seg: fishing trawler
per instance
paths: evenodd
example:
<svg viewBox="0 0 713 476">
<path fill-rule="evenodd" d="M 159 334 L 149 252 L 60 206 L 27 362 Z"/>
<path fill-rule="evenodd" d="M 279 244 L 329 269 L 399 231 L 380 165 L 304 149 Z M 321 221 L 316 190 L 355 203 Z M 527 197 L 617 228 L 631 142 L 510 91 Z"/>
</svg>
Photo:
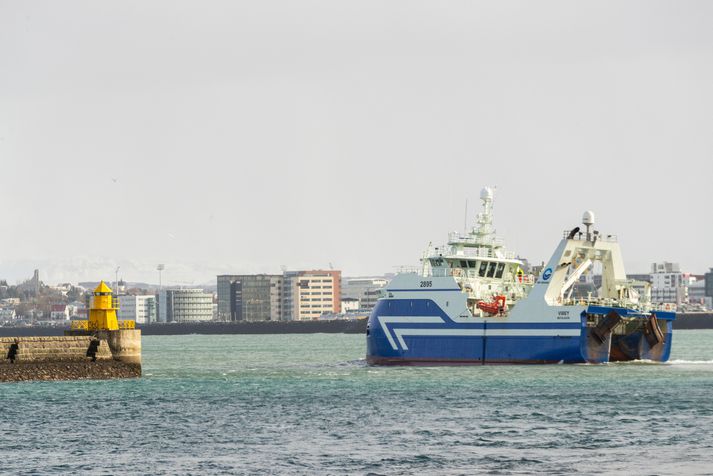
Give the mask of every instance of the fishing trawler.
<svg viewBox="0 0 713 476">
<path fill-rule="evenodd" d="M 583 217 L 584 231 L 579 227 L 566 231 L 550 259 L 535 276 L 527 272 L 525 262 L 507 250 L 493 230 L 493 189 L 486 188 L 481 191 L 482 211 L 478 214 L 476 225 L 467 234 L 451 233 L 446 246 L 426 248 L 417 271 L 398 273 L 389 284 L 370 315 L 367 327 L 367 363 L 374 365 L 399 365 L 597 363 L 636 360 L 667 361 L 671 350 L 673 312 L 655 310 L 650 303 L 650 288 L 648 284 L 627 279 L 616 236 L 602 234 L 593 229 L 594 213 L 588 210 Z M 584 296 L 573 294 L 575 286 L 583 275 L 596 269 L 601 275 L 601 288 Z"/>
</svg>

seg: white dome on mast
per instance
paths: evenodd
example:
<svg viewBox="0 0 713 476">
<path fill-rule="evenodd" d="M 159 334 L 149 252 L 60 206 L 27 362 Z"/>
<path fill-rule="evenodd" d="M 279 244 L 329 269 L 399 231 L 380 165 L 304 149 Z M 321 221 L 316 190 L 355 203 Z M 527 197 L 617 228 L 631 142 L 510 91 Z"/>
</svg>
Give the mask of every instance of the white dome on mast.
<svg viewBox="0 0 713 476">
<path fill-rule="evenodd" d="M 593 211 L 589 210 L 588 210 L 583 213 L 582 223 L 587 226 L 590 226 L 595 224 L 595 215 Z"/>
</svg>

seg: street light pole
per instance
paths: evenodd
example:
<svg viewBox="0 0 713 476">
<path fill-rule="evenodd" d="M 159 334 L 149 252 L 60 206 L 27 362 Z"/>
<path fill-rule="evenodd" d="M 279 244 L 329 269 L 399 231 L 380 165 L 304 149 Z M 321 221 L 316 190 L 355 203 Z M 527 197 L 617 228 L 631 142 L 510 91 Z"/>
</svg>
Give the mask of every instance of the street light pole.
<svg viewBox="0 0 713 476">
<path fill-rule="evenodd" d="M 157 268 L 156 268 L 159 273 L 159 291 L 161 291 L 162 285 L 162 280 L 161 282 L 162 276 L 162 272 L 165 268 L 164 264 L 158 264 Z"/>
<path fill-rule="evenodd" d="M 158 264 L 156 268 L 159 274 L 159 289 L 156 295 L 156 315 L 157 321 L 159 320 L 160 312 L 161 312 L 160 305 L 161 294 L 162 284 L 162 272 L 165 268 L 164 264 Z"/>
</svg>

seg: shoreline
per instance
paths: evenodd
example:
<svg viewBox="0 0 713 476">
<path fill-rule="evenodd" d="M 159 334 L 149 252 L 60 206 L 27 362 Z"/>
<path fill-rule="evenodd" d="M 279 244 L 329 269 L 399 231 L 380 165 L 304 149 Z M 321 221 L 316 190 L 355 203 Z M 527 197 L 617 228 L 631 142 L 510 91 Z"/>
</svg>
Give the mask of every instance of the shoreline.
<svg viewBox="0 0 713 476">
<path fill-rule="evenodd" d="M 144 336 L 159 335 L 181 335 L 198 334 L 211 335 L 234 334 L 298 334 L 331 333 L 362 334 L 366 331 L 367 318 L 352 320 L 341 319 L 317 321 L 270 321 L 248 322 L 217 322 L 175 323 L 158 323 L 146 325 L 137 325 Z M 62 336 L 69 327 L 47 327 L 33 326 L 31 327 L 0 327 L 0 337 L 51 336 Z"/>
<path fill-rule="evenodd" d="M 145 325 L 137 325 L 144 336 L 161 335 L 183 335 L 196 334 L 211 335 L 234 334 L 297 334 L 330 333 L 361 334 L 366 332 L 367 319 L 347 320 L 343 319 L 316 321 L 271 321 L 249 322 L 207 322 L 185 323 L 160 323 Z M 682 313 L 678 314 L 673 324 L 675 330 L 713 329 L 713 311 L 704 313 Z M 49 336 L 57 336 L 64 335 L 65 327 L 0 327 L 0 337 Z"/>
</svg>

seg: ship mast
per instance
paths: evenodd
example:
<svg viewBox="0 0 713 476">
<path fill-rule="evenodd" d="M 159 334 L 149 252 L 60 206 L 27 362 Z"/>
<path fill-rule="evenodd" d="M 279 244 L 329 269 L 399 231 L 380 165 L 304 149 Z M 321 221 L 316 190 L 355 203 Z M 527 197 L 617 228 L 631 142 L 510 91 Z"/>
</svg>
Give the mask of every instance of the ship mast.
<svg viewBox="0 0 713 476">
<path fill-rule="evenodd" d="M 455 250 L 461 250 L 464 248 L 483 248 L 489 250 L 485 253 L 492 253 L 494 250 L 502 247 L 501 242 L 494 236 L 493 221 L 493 213 L 494 191 L 491 187 L 481 189 L 480 198 L 482 202 L 482 210 L 477 214 L 476 223 L 466 235 L 460 235 L 455 232 L 449 235 L 449 240 L 448 244 Z"/>
<path fill-rule="evenodd" d="M 493 238 L 492 240 L 493 231 L 492 227 L 493 217 L 492 211 L 494 194 L 493 189 L 486 187 L 481 190 L 480 194 L 480 198 L 482 201 L 482 211 L 477 216 L 477 225 L 472 229 L 471 234 L 474 238 L 474 241 L 477 246 L 493 246 Z"/>
</svg>

